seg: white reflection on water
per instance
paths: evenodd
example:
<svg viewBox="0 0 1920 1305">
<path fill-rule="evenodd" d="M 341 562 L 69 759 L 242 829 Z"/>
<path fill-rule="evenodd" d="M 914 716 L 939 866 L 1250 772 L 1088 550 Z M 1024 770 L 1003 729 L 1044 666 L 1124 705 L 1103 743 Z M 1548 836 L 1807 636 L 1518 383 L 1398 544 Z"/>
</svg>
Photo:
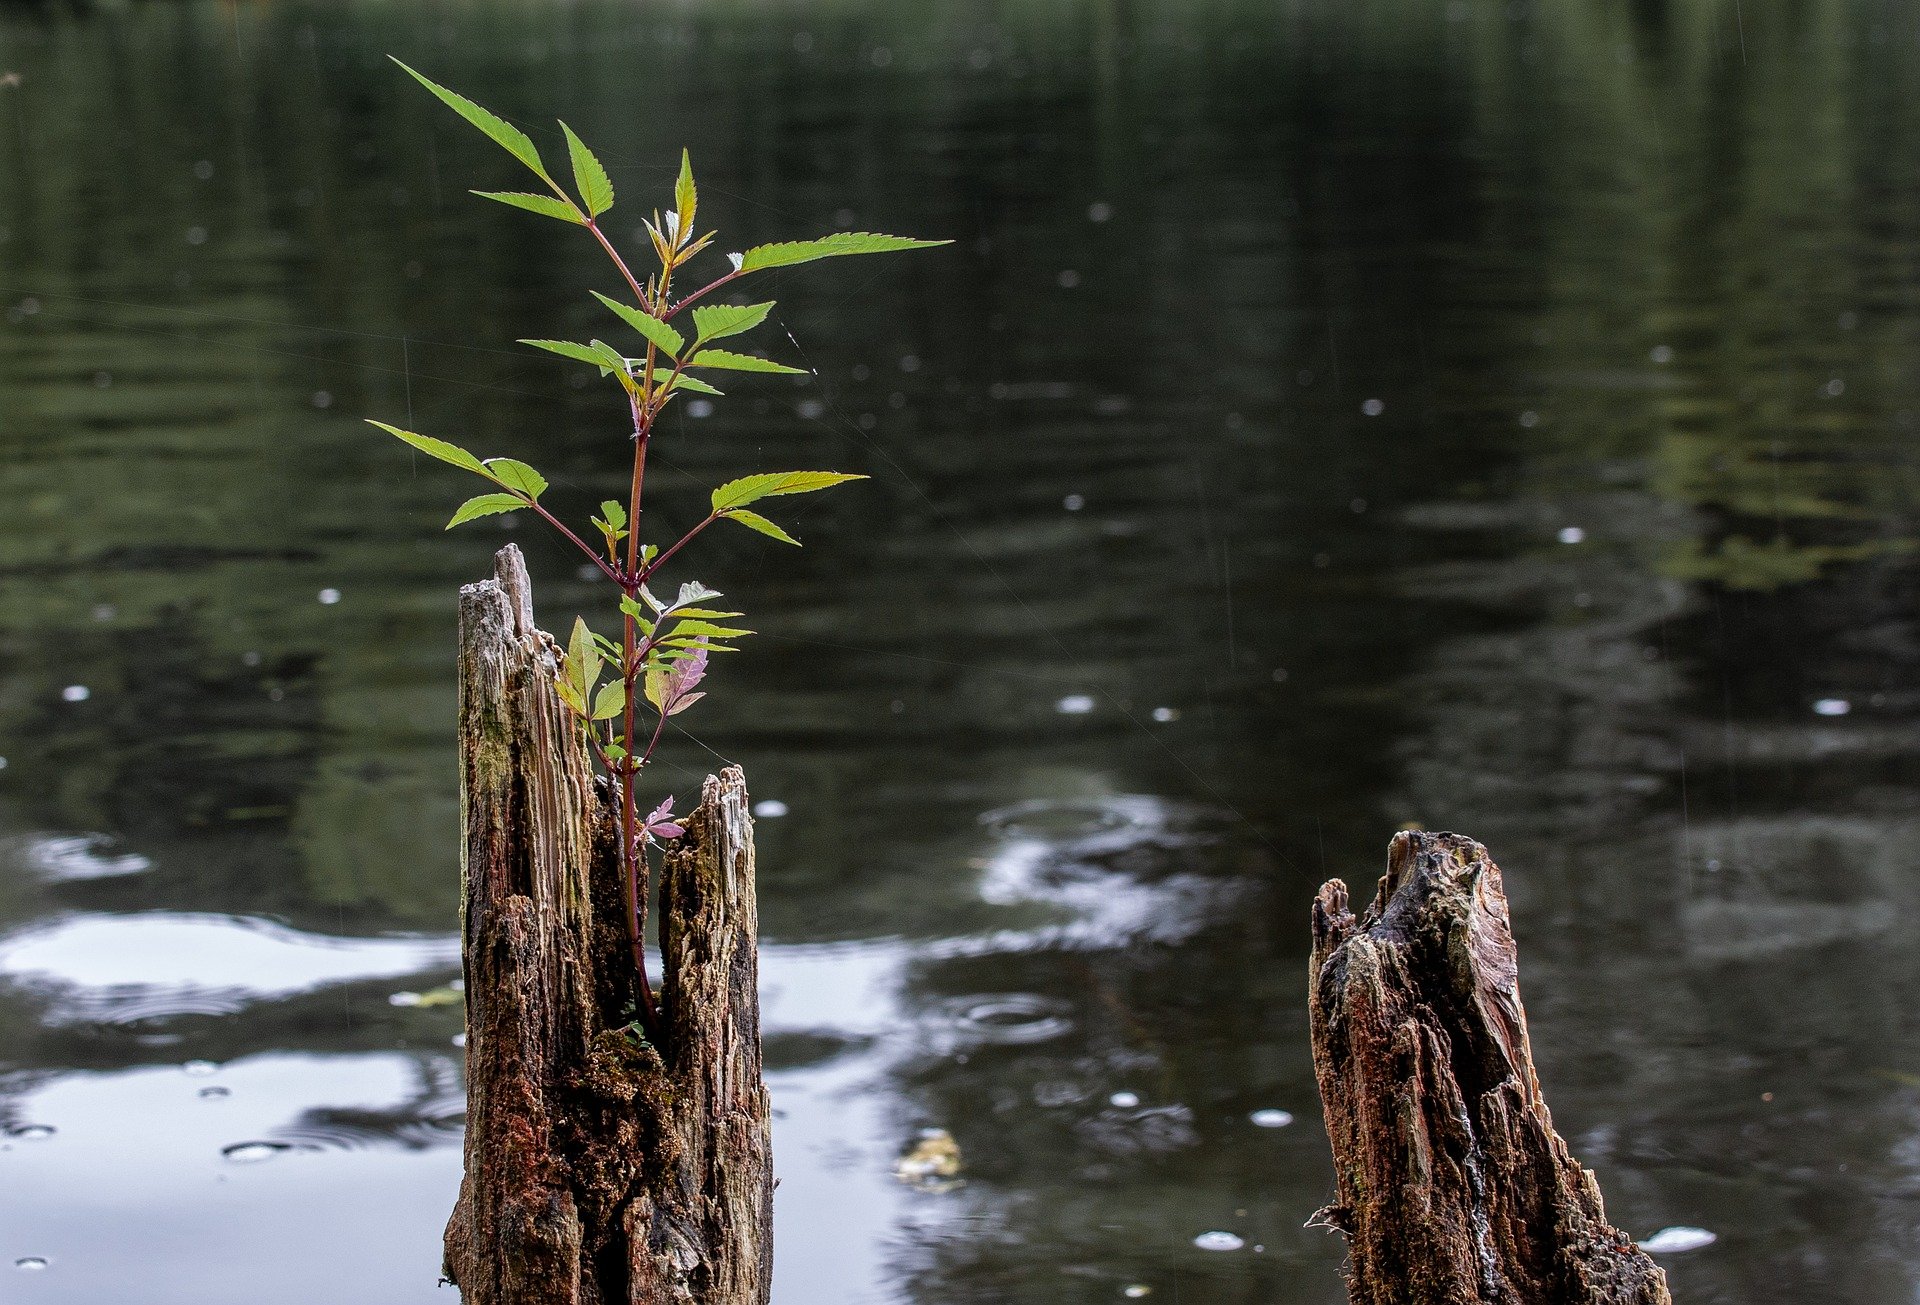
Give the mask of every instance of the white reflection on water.
<svg viewBox="0 0 1920 1305">
<path fill-rule="evenodd" d="M 59 834 L 37 833 L 0 841 L 0 864 L 15 863 L 32 877 L 51 882 L 110 878 L 142 873 L 152 868 L 152 859 L 138 853 L 114 850 L 115 841 L 103 834 Z"/>
<path fill-rule="evenodd" d="M 0 1255 L 45 1255 L 53 1266 L 42 1285 L 59 1300 L 306 1301 L 452 1302 L 455 1295 L 438 1287 L 440 1233 L 459 1177 L 459 1148 L 350 1150 L 262 1146 L 263 1162 L 240 1165 L 222 1151 L 269 1143 L 317 1104 L 388 1112 L 418 1093 L 418 1062 L 399 1053 L 351 1055 L 264 1055 L 225 1065 L 218 1076 L 231 1095 L 214 1103 L 200 1097 L 200 1082 L 170 1066 L 63 1076 L 22 1097 L 23 1112 L 58 1127 L 58 1135 L 41 1145 L 0 1150 Z M 261 1266 L 274 1265 L 274 1282 L 262 1283 Z"/>
<path fill-rule="evenodd" d="M 231 1013 L 254 1001 L 286 997 L 349 981 L 408 976 L 459 963 L 458 939 L 452 936 L 385 938 L 336 937 L 307 933 L 255 918 L 210 914 L 149 912 L 124 915 L 86 914 L 71 916 L 0 939 L 0 977 L 51 993 L 55 1003 L 47 1018 L 64 1022 L 117 1021 L 173 1015 Z"/>
</svg>

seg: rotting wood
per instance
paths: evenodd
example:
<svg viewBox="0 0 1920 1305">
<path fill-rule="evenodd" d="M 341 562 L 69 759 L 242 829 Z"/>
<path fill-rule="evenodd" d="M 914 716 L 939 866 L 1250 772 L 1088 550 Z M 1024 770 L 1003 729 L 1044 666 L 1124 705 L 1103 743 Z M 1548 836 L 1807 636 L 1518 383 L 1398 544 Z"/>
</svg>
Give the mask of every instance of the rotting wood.
<svg viewBox="0 0 1920 1305">
<path fill-rule="evenodd" d="M 1555 1132 L 1534 1069 L 1518 986 L 1518 963 L 1500 871 L 1481 844 L 1451 833 L 1402 832 L 1394 837 L 1375 901 L 1360 920 L 1350 913 L 1345 883 L 1329 880 L 1314 901 L 1310 1000 L 1313 1055 L 1336 1167 L 1337 1199 L 1315 1221 L 1341 1229 L 1349 1239 L 1349 1300 L 1359 1305 L 1671 1305 L 1664 1273 L 1628 1236 L 1607 1222 L 1598 1184 Z"/>
<path fill-rule="evenodd" d="M 633 967 L 625 929 L 614 823 L 579 732 L 552 689 L 560 649 L 534 625 L 529 581 L 520 552 L 510 544 L 496 556 L 495 578 L 462 588 L 460 605 L 459 712 L 464 834 L 462 932 L 467 1005 L 467 1126 L 464 1177 L 445 1237 L 445 1271 L 468 1305 L 765 1305 L 770 1291 L 772 1174 L 768 1099 L 761 1075 L 753 843 L 744 778 L 736 767 L 708 779 L 683 836 L 663 858 L 661 1020 L 657 1047 L 633 1033 Z"/>
</svg>

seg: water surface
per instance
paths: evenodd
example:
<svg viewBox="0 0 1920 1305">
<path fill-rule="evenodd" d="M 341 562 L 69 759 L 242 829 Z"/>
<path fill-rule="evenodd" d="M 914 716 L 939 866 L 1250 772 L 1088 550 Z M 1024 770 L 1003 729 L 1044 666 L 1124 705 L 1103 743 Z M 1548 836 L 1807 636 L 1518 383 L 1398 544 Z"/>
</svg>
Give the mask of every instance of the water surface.
<svg viewBox="0 0 1920 1305">
<path fill-rule="evenodd" d="M 575 512 L 622 484 L 620 414 L 574 368 L 511 342 L 604 329 L 586 289 L 614 287 L 571 232 L 466 195 L 519 184 L 511 163 L 391 68 L 391 52 L 534 129 L 564 115 L 609 161 L 629 236 L 691 145 L 708 214 L 734 246 L 852 226 L 955 238 L 949 250 L 781 273 L 769 348 L 816 374 L 753 384 L 663 434 L 658 515 L 689 523 L 711 485 L 746 470 L 827 465 L 874 479 L 786 514 L 805 550 L 716 533 L 689 573 L 737 597 L 763 635 L 722 669 L 655 776 L 685 798 L 725 758 L 787 812 L 759 821 L 766 1016 L 780 1174 L 776 1300 L 785 1304 L 1341 1300 L 1338 1242 L 1301 1226 L 1332 1190 L 1303 1016 L 1308 901 L 1326 875 L 1370 886 L 1392 830 L 1414 822 L 1484 839 L 1507 870 L 1541 1070 L 1557 1120 L 1629 1231 L 1704 1226 L 1718 1241 L 1665 1260 L 1682 1301 L 1896 1302 L 1920 1293 L 1920 972 L 1915 412 L 1920 412 L 1920 26 L 1894 3 L 1571 5 L 1056 0 L 1042 5 L 182 2 L 0 11 L 0 352 L 0 1268 L 16 1301 L 439 1302 L 437 1239 L 459 1171 L 456 798 L 452 752 L 454 594 L 507 538 L 527 548 L 546 624 L 608 598 L 529 523 L 439 530 L 466 486 L 360 423 L 373 415 L 536 463 Z M 908 1187 L 892 1168 L 928 1127 L 957 1140 L 963 1183 Z"/>
</svg>

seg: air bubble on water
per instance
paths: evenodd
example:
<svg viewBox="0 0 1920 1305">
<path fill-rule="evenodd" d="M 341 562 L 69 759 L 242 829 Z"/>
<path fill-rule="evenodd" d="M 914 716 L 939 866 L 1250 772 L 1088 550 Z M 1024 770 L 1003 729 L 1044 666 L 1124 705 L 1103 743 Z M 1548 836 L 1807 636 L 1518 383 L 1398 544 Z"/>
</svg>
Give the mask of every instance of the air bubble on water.
<svg viewBox="0 0 1920 1305">
<path fill-rule="evenodd" d="M 1139 1299 L 1144 1298 L 1152 1294 L 1152 1287 L 1146 1284 L 1131 1284 L 1122 1289 L 1121 1296 L 1130 1299 Z"/>
<path fill-rule="evenodd" d="M 874 48 L 870 53 L 869 60 L 875 68 L 884 68 L 890 65 L 892 61 L 892 51 L 887 47 L 882 46 Z"/>
<path fill-rule="evenodd" d="M 211 161 L 202 159 L 193 165 L 193 174 L 196 178 L 204 181 L 210 179 L 214 174 L 214 166 Z"/>
<path fill-rule="evenodd" d="M 1203 1233 L 1193 1239 L 1193 1244 L 1202 1250 L 1218 1252 L 1236 1251 L 1244 1247 L 1244 1239 L 1230 1232 L 1214 1230 Z"/>
<path fill-rule="evenodd" d="M 1275 668 L 1271 673 L 1271 679 L 1276 683 L 1285 683 L 1289 676 L 1289 672 L 1284 668 Z"/>
<path fill-rule="evenodd" d="M 1077 287 L 1081 282 L 1081 275 L 1077 270 L 1067 269 L 1060 272 L 1057 279 L 1060 286 L 1069 289 Z"/>
<path fill-rule="evenodd" d="M 901 357 L 898 365 L 903 372 L 910 373 L 917 372 L 921 366 L 921 361 L 917 355 L 909 354 Z"/>
<path fill-rule="evenodd" d="M 389 995 L 388 999 L 390 1006 L 403 1008 L 420 1006 L 423 1000 L 421 993 L 410 991 L 398 991 Z"/>
<path fill-rule="evenodd" d="M 231 1094 L 231 1089 L 221 1085 L 212 1085 L 199 1089 L 197 1094 L 200 1098 L 211 1100 L 228 1098 Z"/>
<path fill-rule="evenodd" d="M 1169 723 L 1178 719 L 1180 714 L 1177 709 L 1166 706 L 1153 708 L 1151 715 L 1153 720 L 1160 723 Z"/>
<path fill-rule="evenodd" d="M 1074 493 L 1066 496 L 1063 500 L 1063 507 L 1069 512 L 1078 512 L 1086 506 L 1086 499 L 1082 494 Z"/>
<path fill-rule="evenodd" d="M 1375 398 L 1368 398 L 1361 406 L 1361 410 L 1364 415 L 1371 417 L 1381 415 L 1384 411 L 1384 404 L 1382 400 Z"/>
<path fill-rule="evenodd" d="M 1062 714 L 1078 715 L 1091 713 L 1096 705 L 1094 700 L 1090 695 L 1075 694 L 1063 697 L 1055 703 L 1055 710 Z"/>
<path fill-rule="evenodd" d="M 792 39 L 792 46 L 796 52 L 804 54 L 810 52 L 813 47 L 814 41 L 811 33 L 803 31 L 795 34 Z"/>
<path fill-rule="evenodd" d="M 467 1045 L 467 1037 L 465 1033 L 455 1034 L 450 1040 L 453 1047 L 464 1049 Z"/>
<path fill-rule="evenodd" d="M 185 234 L 186 241 L 191 245 L 198 246 L 204 244 L 208 238 L 208 233 L 206 228 L 197 225 L 189 228 Z"/>
<path fill-rule="evenodd" d="M 1540 419 L 1538 413 L 1533 410 L 1524 410 L 1519 417 L 1519 423 L 1523 428 L 1531 429 L 1537 426 Z"/>
<path fill-rule="evenodd" d="M 42 1141 L 55 1135 L 57 1130 L 52 1125 L 38 1124 L 17 1125 L 5 1131 L 9 1138 L 24 1141 Z"/>
<path fill-rule="evenodd" d="M 787 804 L 777 799 L 764 799 L 753 804 L 752 812 L 755 817 L 765 819 L 777 819 L 785 816 L 790 812 Z"/>
<path fill-rule="evenodd" d="M 1850 310 L 1842 312 L 1839 316 L 1837 323 L 1840 329 L 1849 331 L 1856 328 L 1860 319 L 1856 312 Z"/>
<path fill-rule="evenodd" d="M 117 608 L 110 604 L 96 604 L 92 610 L 93 619 L 98 622 L 109 622 L 115 619 L 117 615 Z"/>
<path fill-rule="evenodd" d="M 576 574 L 581 581 L 592 581 L 599 578 L 603 573 L 597 565 L 589 563 L 577 567 Z"/>
<path fill-rule="evenodd" d="M 229 1162 L 237 1164 L 255 1164 L 265 1162 L 293 1149 L 289 1144 L 259 1141 L 254 1141 L 229 1145 L 223 1148 L 221 1153 Z"/>
<path fill-rule="evenodd" d="M 1267 1108 L 1253 1111 L 1248 1118 L 1255 1125 L 1262 1128 L 1274 1129 L 1286 1127 L 1294 1122 L 1294 1116 L 1286 1110 L 1275 1108 Z"/>
<path fill-rule="evenodd" d="M 710 416 L 715 410 L 713 403 L 709 400 L 704 398 L 695 398 L 688 402 L 686 410 L 689 416 L 695 418 L 704 418 Z"/>
<path fill-rule="evenodd" d="M 1675 352 L 1670 346 L 1664 344 L 1653 347 L 1649 352 L 1649 357 L 1654 363 L 1663 365 L 1671 362 Z"/>
<path fill-rule="evenodd" d="M 0 770 L 4 770 L 8 766 L 7 758 L 0 756 Z"/>
<path fill-rule="evenodd" d="M 112 373 L 103 369 L 94 373 L 93 382 L 96 387 L 102 389 L 110 388 L 113 382 Z"/>
<path fill-rule="evenodd" d="M 969 53 L 968 64 L 974 71 L 984 71 L 993 63 L 993 55 L 989 50 L 982 48 L 976 48 Z"/>
<path fill-rule="evenodd" d="M 1141 1100 L 1137 1094 L 1129 1091 L 1120 1091 L 1112 1094 L 1109 1098 L 1109 1104 L 1117 1108 L 1126 1109 L 1132 1109 L 1140 1106 Z"/>
<path fill-rule="evenodd" d="M 1851 710 L 1851 704 L 1848 700 L 1839 698 L 1823 698 L 1813 703 L 1813 711 L 1818 715 L 1830 717 L 1837 717 L 1847 715 Z"/>
<path fill-rule="evenodd" d="M 1096 201 L 1088 207 L 1087 215 L 1089 220 L 1096 223 L 1103 223 L 1109 220 L 1113 214 L 1112 205 L 1104 201 Z"/>
<path fill-rule="evenodd" d="M 1557 534 L 1557 538 L 1560 543 L 1568 545 L 1574 545 L 1583 542 L 1586 536 L 1584 529 L 1578 526 L 1567 526 L 1560 529 Z"/>
<path fill-rule="evenodd" d="M 1355 498 L 1350 501 L 1350 511 L 1356 515 L 1364 514 L 1368 506 L 1368 501 L 1363 498 Z"/>
<path fill-rule="evenodd" d="M 1829 380 L 1823 388 L 1823 393 L 1828 397 L 1838 397 L 1844 393 L 1845 385 L 1843 380 L 1837 377 Z"/>
<path fill-rule="evenodd" d="M 43 1271 L 49 1267 L 49 1262 L 47 1258 L 39 1256 L 26 1256 L 14 1260 L 14 1266 L 17 1270 L 32 1272 Z"/>
<path fill-rule="evenodd" d="M 317 596 L 319 602 L 324 605 L 334 605 L 340 603 L 342 596 L 341 591 L 330 587 L 321 589 Z"/>
<path fill-rule="evenodd" d="M 803 420 L 818 420 L 826 411 L 824 403 L 819 400 L 810 398 L 800 401 L 796 406 L 796 412 Z"/>
<path fill-rule="evenodd" d="M 1662 1229 L 1640 1242 L 1641 1249 L 1651 1254 L 1671 1254 L 1687 1252 L 1711 1245 L 1718 1240 L 1716 1234 L 1703 1228 L 1688 1226 L 1671 1226 Z"/>
<path fill-rule="evenodd" d="M 315 391 L 311 396 L 310 401 L 313 407 L 320 410 L 330 409 L 335 399 L 330 392 L 325 390 Z"/>
<path fill-rule="evenodd" d="M 220 1067 L 213 1061 L 201 1059 L 185 1061 L 181 1066 L 183 1072 L 192 1076 L 206 1076 L 214 1074 Z"/>
</svg>

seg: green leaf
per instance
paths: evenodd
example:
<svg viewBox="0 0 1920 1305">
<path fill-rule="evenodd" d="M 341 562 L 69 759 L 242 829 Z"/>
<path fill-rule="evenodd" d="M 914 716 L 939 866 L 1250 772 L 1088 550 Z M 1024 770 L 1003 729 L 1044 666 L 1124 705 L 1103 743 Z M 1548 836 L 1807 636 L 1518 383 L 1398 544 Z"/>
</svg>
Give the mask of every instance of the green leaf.
<svg viewBox="0 0 1920 1305">
<path fill-rule="evenodd" d="M 534 143 L 520 130 L 472 101 L 432 81 L 396 58 L 395 62 L 450 107 L 551 185 L 552 181 L 543 164 Z"/>
<path fill-rule="evenodd" d="M 681 166 L 675 189 L 675 205 L 679 220 L 679 231 L 691 239 L 697 205 L 697 194 L 688 151 L 683 148 Z"/>
<path fill-rule="evenodd" d="M 370 424 L 398 438 L 416 449 L 448 464 L 483 475 L 487 474 L 481 460 L 466 450 L 447 442 L 400 429 L 382 422 L 370 420 Z"/>
<path fill-rule="evenodd" d="M 733 509 L 721 514 L 724 518 L 736 521 L 751 529 L 785 543 L 800 547 L 800 542 L 772 521 L 747 509 Z"/>
<path fill-rule="evenodd" d="M 779 473 L 765 473 L 734 480 L 714 490 L 712 494 L 712 508 L 717 513 L 724 513 L 765 497 L 812 492 L 850 481 L 866 479 L 866 476 L 824 471 L 792 471 Z"/>
<path fill-rule="evenodd" d="M 521 192 L 492 192 L 473 190 L 473 194 L 576 225 L 584 225 L 586 219 L 577 207 L 570 202 L 546 196 Z"/>
<path fill-rule="evenodd" d="M 775 305 L 770 302 L 750 305 L 699 305 L 691 310 L 695 321 L 698 340 L 702 342 L 742 333 L 760 324 Z"/>
<path fill-rule="evenodd" d="M 605 346 L 597 349 L 593 346 L 564 341 L 536 339 L 522 339 L 517 342 L 563 356 L 595 365 L 606 371 L 609 365 Z"/>
<path fill-rule="evenodd" d="M 808 374 L 805 370 L 777 363 L 770 360 L 724 350 L 708 349 L 698 353 L 688 360 L 687 366 L 765 373 L 801 375 Z"/>
<path fill-rule="evenodd" d="M 744 613 L 695 608 L 682 608 L 676 607 L 673 614 L 678 617 L 707 620 L 723 620 L 741 617 Z"/>
<path fill-rule="evenodd" d="M 599 677 L 601 666 L 600 653 L 583 618 L 577 617 L 571 634 L 566 658 L 572 681 L 584 700 L 592 691 Z"/>
<path fill-rule="evenodd" d="M 621 715 L 625 706 L 625 686 L 620 680 L 613 680 L 602 686 L 593 701 L 591 719 L 598 721 L 608 720 Z"/>
<path fill-rule="evenodd" d="M 511 458 L 495 458 L 484 461 L 485 473 L 508 489 L 523 494 L 528 500 L 537 500 L 549 485 L 546 479 L 529 465 Z"/>
<path fill-rule="evenodd" d="M 782 242 L 757 246 L 746 250 L 737 269 L 743 273 L 809 262 L 828 257 L 889 252 L 951 244 L 950 240 L 921 240 L 866 232 L 844 232 L 809 241 Z"/>
<path fill-rule="evenodd" d="M 596 338 L 590 342 L 590 347 L 597 351 L 599 363 L 603 374 L 617 373 L 623 378 L 623 384 L 631 380 L 629 369 L 629 361 L 622 353 L 606 343 Z"/>
<path fill-rule="evenodd" d="M 505 493 L 490 493 L 472 498 L 461 504 L 445 528 L 449 529 L 481 517 L 517 510 L 527 506 L 526 501 L 516 495 Z"/>
<path fill-rule="evenodd" d="M 589 714 L 584 698 L 574 686 L 564 678 L 555 682 L 556 692 L 566 706 L 578 716 L 585 717 Z"/>
<path fill-rule="evenodd" d="M 685 343 L 683 337 L 669 325 L 638 308 L 628 305 L 595 291 L 593 296 L 618 315 L 670 359 L 677 359 Z"/>
<path fill-rule="evenodd" d="M 723 392 L 704 381 L 690 375 L 682 371 L 674 382 L 670 392 L 685 390 L 689 392 L 724 397 Z M 664 383 L 673 377 L 673 369 L 658 365 L 652 375 L 656 384 Z"/>
<path fill-rule="evenodd" d="M 645 674 L 643 688 L 645 698 L 658 710 L 664 710 L 663 706 L 668 670 L 663 666 L 649 668 Z"/>
<path fill-rule="evenodd" d="M 606 500 L 600 505 L 602 514 L 607 523 L 616 530 L 623 529 L 627 523 L 627 516 L 625 507 L 616 500 Z"/>
<path fill-rule="evenodd" d="M 721 626 L 707 621 L 689 619 L 678 621 L 671 635 L 676 639 L 695 636 L 717 638 L 736 638 L 751 635 L 754 631 Z"/>
<path fill-rule="evenodd" d="M 599 161 L 563 120 L 560 124 L 568 145 L 574 178 L 589 216 L 596 216 L 612 207 L 614 202 L 614 190 L 608 174 Z"/>
</svg>

